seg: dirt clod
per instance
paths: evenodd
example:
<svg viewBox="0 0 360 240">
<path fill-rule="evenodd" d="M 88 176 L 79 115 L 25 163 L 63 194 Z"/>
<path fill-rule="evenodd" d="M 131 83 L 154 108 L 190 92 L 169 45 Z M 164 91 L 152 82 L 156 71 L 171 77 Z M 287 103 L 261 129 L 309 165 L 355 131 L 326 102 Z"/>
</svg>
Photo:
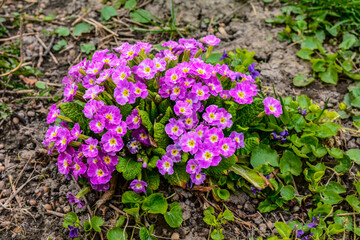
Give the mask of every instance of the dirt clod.
<svg viewBox="0 0 360 240">
<path fill-rule="evenodd" d="M 45 204 L 43 207 L 47 210 L 52 210 L 52 208 L 51 204 Z"/>
</svg>

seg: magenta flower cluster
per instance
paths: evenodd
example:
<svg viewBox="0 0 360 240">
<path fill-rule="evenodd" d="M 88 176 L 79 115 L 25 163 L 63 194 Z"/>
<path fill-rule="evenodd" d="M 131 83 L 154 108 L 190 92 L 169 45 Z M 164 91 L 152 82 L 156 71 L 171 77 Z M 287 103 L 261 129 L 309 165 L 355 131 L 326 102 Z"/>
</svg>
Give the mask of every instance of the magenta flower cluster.
<svg viewBox="0 0 360 240">
<path fill-rule="evenodd" d="M 55 148 L 59 154 L 57 163 L 60 173 L 70 176 L 87 178 L 94 189 L 101 191 L 109 189 L 109 182 L 118 162 L 118 156 L 122 154 L 135 154 L 142 148 L 151 146 L 151 136 L 144 126 L 137 107 L 139 98 L 153 100 L 148 88 L 150 83 L 154 85 L 158 96 L 164 99 L 168 98 L 172 104 L 175 116 L 166 123 L 165 130 L 174 143 L 166 147 L 166 153 L 156 164 L 160 174 L 174 174 L 174 164 L 181 161 L 182 151 L 190 155 L 185 172 L 190 174 L 191 181 L 196 184 L 202 184 L 206 178 L 203 170 L 219 164 L 222 159 L 232 156 L 238 148 L 244 148 L 244 134 L 233 131 L 227 137 L 224 130 L 229 130 L 233 124 L 233 117 L 227 110 L 216 105 L 204 105 L 211 96 L 243 104 L 250 104 L 259 91 L 254 79 L 250 76 L 232 71 L 227 64 L 207 64 L 201 57 L 205 48 L 202 43 L 194 39 L 180 39 L 179 42 L 169 41 L 162 44 L 165 49 L 151 56 L 152 46 L 147 43 L 139 42 L 134 45 L 125 43 L 111 51 L 107 50 L 96 51 L 90 61 L 86 59 L 69 69 L 68 76 L 63 78 L 64 90 L 64 103 L 77 99 L 84 103 L 83 115 L 88 119 L 92 137 L 83 135 L 79 125 L 62 116 L 55 104 L 51 106 L 46 122 L 51 125 L 58 118 L 65 120 L 58 126 L 54 125 L 48 129 L 44 142 L 48 147 L 50 154 Z M 272 114 L 278 117 L 282 112 L 281 104 L 273 98 L 266 98 L 264 102 L 266 114 Z M 129 186 L 137 193 L 145 192 L 148 183 L 136 178 Z M 203 38 L 203 42 L 209 46 L 207 54 L 212 47 L 219 44 L 219 39 L 211 35 Z M 130 115 L 124 116 L 119 107 L 130 104 L 134 107 Z M 223 88 L 224 81 L 230 82 L 231 87 Z M 132 137 L 124 143 L 124 136 L 128 133 Z M 147 168 L 147 162 L 143 162 L 143 168 Z"/>
</svg>

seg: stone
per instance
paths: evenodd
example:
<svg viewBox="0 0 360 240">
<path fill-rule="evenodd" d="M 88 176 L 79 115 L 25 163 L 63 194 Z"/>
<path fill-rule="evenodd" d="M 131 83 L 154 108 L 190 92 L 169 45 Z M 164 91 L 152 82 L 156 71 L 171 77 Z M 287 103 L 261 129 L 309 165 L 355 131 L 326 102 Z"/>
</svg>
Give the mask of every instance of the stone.
<svg viewBox="0 0 360 240">
<path fill-rule="evenodd" d="M 267 228 L 266 224 L 263 223 L 259 225 L 259 228 L 261 232 L 265 233 Z"/>
<path fill-rule="evenodd" d="M 176 232 L 174 232 L 171 236 L 171 240 L 179 240 L 180 238 L 180 234 Z"/>
</svg>

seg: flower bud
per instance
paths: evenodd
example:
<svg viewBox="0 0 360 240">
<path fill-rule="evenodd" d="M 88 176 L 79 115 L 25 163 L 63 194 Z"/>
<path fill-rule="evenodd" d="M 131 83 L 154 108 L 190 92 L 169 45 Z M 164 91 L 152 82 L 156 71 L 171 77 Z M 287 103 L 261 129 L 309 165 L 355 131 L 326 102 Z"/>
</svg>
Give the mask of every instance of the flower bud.
<svg viewBox="0 0 360 240">
<path fill-rule="evenodd" d="M 346 104 L 342 102 L 341 102 L 339 106 L 339 109 L 345 111 L 347 108 Z"/>
</svg>

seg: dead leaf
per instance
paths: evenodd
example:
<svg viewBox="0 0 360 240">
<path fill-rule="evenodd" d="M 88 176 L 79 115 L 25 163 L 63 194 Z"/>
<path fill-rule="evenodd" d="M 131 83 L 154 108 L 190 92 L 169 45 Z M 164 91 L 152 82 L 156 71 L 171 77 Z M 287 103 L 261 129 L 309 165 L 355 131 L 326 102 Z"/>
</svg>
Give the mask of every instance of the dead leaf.
<svg viewBox="0 0 360 240">
<path fill-rule="evenodd" d="M 272 185 L 264 175 L 259 172 L 257 172 L 263 179 L 265 181 L 266 185 L 266 187 L 270 187 L 273 191 L 274 189 Z"/>
<path fill-rule="evenodd" d="M 20 75 L 19 78 L 26 84 L 30 84 L 28 85 L 32 86 L 39 80 L 30 78 Z"/>
<path fill-rule="evenodd" d="M 22 230 L 22 228 L 20 227 L 13 229 L 13 232 L 16 233 L 20 233 Z"/>
<path fill-rule="evenodd" d="M 194 185 L 192 189 L 196 191 L 207 192 L 211 191 L 216 185 L 210 186 L 204 186 Z"/>
</svg>

